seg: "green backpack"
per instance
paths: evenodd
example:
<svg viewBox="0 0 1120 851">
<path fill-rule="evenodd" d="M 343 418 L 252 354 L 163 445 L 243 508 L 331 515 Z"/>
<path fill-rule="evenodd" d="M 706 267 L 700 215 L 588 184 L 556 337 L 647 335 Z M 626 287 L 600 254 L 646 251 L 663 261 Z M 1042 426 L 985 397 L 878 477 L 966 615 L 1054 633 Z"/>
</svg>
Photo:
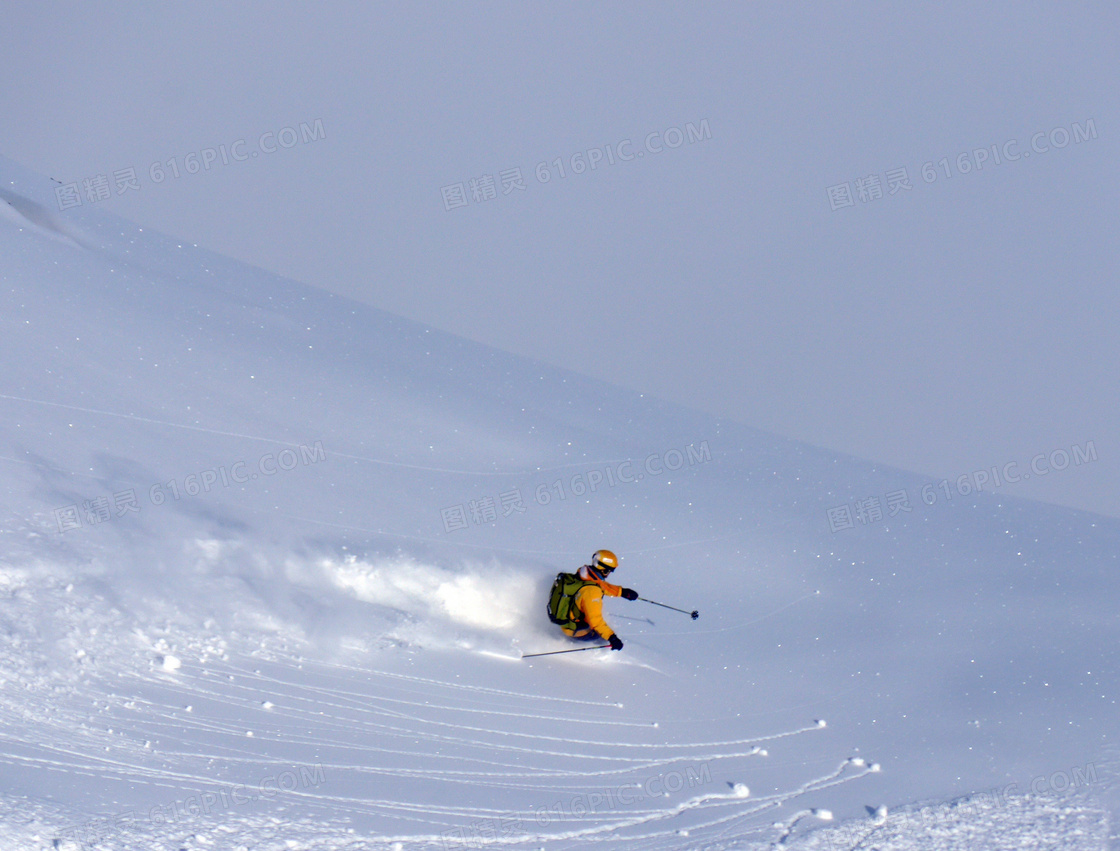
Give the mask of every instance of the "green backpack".
<svg viewBox="0 0 1120 851">
<path fill-rule="evenodd" d="M 583 621 L 583 616 L 575 602 L 575 598 L 580 589 L 587 585 L 595 585 L 593 581 L 582 579 L 575 574 L 562 572 L 557 575 L 551 590 L 547 609 L 550 620 L 563 628 L 575 630 Z"/>
</svg>

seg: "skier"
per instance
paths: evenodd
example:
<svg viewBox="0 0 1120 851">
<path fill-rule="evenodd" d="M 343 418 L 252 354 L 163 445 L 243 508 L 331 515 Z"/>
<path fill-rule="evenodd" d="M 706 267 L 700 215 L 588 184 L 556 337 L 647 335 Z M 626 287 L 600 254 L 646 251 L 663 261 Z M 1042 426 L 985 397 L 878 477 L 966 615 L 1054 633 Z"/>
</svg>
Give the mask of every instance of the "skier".
<svg viewBox="0 0 1120 851">
<path fill-rule="evenodd" d="M 553 586 L 548 609 L 551 620 L 560 626 L 566 634 L 574 638 L 583 638 L 597 635 L 608 642 L 612 650 L 621 650 L 624 644 L 602 617 L 602 596 L 619 596 L 631 601 L 638 599 L 638 592 L 608 583 L 605 579 L 618 567 L 618 557 L 610 550 L 598 550 L 593 554 L 590 564 L 582 566 L 576 574 L 560 573 Z"/>
</svg>

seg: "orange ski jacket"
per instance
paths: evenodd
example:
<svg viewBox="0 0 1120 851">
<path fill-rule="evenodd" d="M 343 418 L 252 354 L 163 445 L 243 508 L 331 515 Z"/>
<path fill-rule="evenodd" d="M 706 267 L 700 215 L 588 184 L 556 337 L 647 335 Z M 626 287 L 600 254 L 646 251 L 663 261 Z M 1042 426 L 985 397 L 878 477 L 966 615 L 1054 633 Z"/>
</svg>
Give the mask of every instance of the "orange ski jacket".
<svg viewBox="0 0 1120 851">
<path fill-rule="evenodd" d="M 574 630 L 563 630 L 572 637 L 583 637 L 593 631 L 605 640 L 609 640 L 614 633 L 613 629 L 604 621 L 602 614 L 602 600 L 604 595 L 616 597 L 621 596 L 622 587 L 591 577 L 585 565 L 576 573 L 579 577 L 592 583 L 584 586 L 576 594 L 574 600 L 576 606 L 582 614 L 582 620 L 586 623 L 586 627 L 581 627 Z"/>
</svg>

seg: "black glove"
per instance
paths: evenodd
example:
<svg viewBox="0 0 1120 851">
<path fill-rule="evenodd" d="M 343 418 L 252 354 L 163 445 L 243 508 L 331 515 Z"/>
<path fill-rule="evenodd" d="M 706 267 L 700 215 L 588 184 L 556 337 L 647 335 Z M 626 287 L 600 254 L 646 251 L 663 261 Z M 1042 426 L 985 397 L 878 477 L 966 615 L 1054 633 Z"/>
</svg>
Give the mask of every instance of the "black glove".
<svg viewBox="0 0 1120 851">
<path fill-rule="evenodd" d="M 627 600 L 632 601 L 638 599 L 638 593 L 632 589 L 626 588 L 622 588 L 620 596 L 621 596 Z"/>
<path fill-rule="evenodd" d="M 612 634 L 608 641 L 611 649 L 617 651 L 622 649 L 624 645 L 621 639 L 616 635 Z"/>
</svg>

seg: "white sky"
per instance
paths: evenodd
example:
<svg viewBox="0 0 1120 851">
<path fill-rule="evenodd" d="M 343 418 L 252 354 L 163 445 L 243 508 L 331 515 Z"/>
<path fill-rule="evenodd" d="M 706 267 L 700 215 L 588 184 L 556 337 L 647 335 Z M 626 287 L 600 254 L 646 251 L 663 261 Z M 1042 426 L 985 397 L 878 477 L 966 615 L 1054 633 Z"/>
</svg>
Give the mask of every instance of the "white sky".
<svg viewBox="0 0 1120 851">
<path fill-rule="evenodd" d="M 1092 446 L 1098 460 L 1004 486 L 1000 490 L 1120 516 L 1118 447 L 1116 239 L 1118 23 L 1116 8 L 952 3 L 921 12 L 863 1 L 826 13 L 818 5 L 744 4 L 699 7 L 494 4 L 387 8 L 347 5 L 72 3 L 7 5 L 7 71 L 0 95 L 6 131 L 2 154 L 67 183 L 135 168 L 138 188 L 95 203 L 144 225 L 456 333 L 786 435 L 927 474 L 932 481 L 994 467 L 1029 474 L 1031 457 Z M 828 188 L 874 174 L 885 195 L 832 211 Z M 441 189 L 490 175 L 497 197 L 447 210 Z M 324 137 L 266 152 L 260 136 L 318 122 Z M 670 150 L 664 144 L 690 124 L 711 136 Z M 575 174 L 574 154 L 604 150 L 596 170 Z M 520 167 L 525 189 L 503 194 L 500 172 Z M 912 189 L 889 194 L 887 172 L 904 166 Z M 215 150 L 210 168 L 191 174 L 188 153 Z M 609 162 L 605 151 L 628 139 L 634 160 Z M 153 163 L 168 176 L 154 183 Z"/>
</svg>

